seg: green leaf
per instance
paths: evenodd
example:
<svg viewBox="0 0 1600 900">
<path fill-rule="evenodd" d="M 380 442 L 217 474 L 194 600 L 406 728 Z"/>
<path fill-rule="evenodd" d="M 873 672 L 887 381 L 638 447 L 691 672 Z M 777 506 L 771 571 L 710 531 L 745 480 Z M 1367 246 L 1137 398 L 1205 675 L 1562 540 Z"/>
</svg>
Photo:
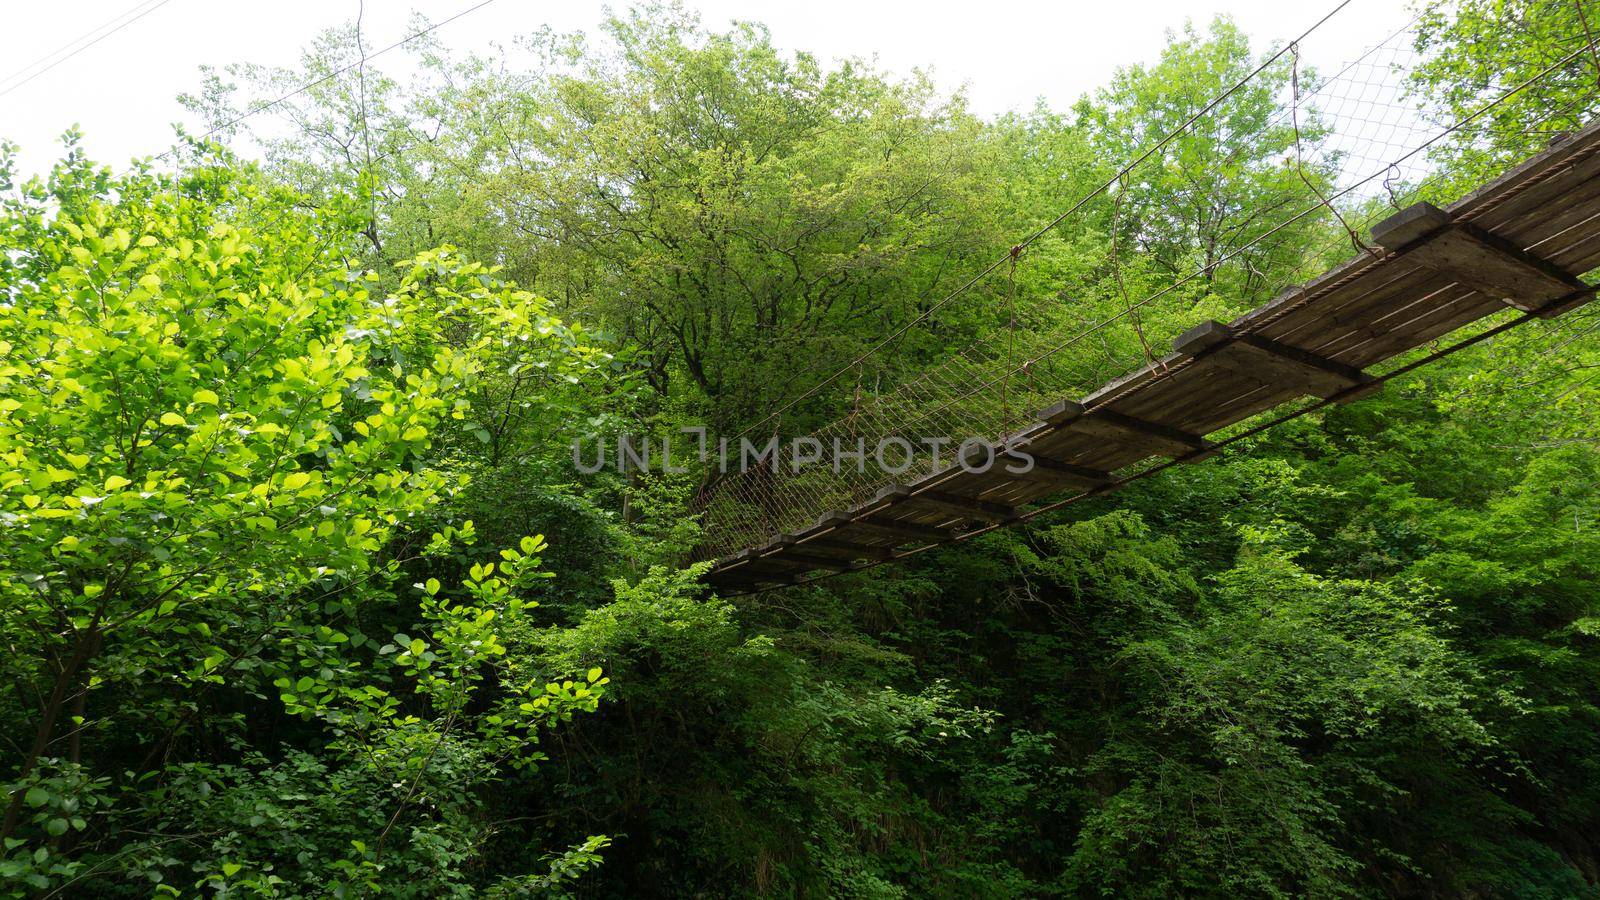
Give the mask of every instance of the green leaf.
<svg viewBox="0 0 1600 900">
<path fill-rule="evenodd" d="M 24 797 L 25 802 L 28 806 L 36 808 L 41 807 L 47 804 L 50 798 L 49 792 L 40 786 L 29 787 Z"/>
</svg>

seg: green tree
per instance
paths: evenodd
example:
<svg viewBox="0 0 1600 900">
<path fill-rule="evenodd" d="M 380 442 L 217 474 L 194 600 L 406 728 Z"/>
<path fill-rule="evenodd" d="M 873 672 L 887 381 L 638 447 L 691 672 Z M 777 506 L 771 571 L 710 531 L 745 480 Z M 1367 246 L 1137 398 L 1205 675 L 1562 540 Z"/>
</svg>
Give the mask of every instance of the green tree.
<svg viewBox="0 0 1600 900">
<path fill-rule="evenodd" d="M 356 814 L 343 832 L 364 840 L 348 879 L 384 882 L 382 852 L 395 825 L 418 821 L 417 802 L 455 800 L 455 815 L 467 815 L 477 801 L 469 791 L 431 792 L 442 747 L 482 758 L 478 771 L 456 772 L 474 786 L 494 777 L 501 758 L 529 763 L 534 732 L 596 704 L 601 676 L 551 685 L 503 658 L 498 629 L 527 606 L 519 592 L 538 569 L 541 540 L 525 539 L 496 562 L 474 564 L 457 601 L 445 602 L 436 581 L 425 585 L 417 636 L 373 641 L 372 613 L 391 604 L 405 555 L 438 554 L 471 533 L 470 524 L 424 539 L 407 525 L 462 484 L 465 476 L 430 462 L 436 445 L 473 439 L 479 413 L 500 414 L 483 368 L 511 359 L 570 373 L 584 365 L 589 353 L 533 298 L 444 253 L 424 255 L 393 292 L 374 296 L 370 279 L 340 262 L 361 212 L 306 214 L 299 196 L 216 158 L 169 179 L 141 171 L 115 178 L 73 151 L 44 182 L 12 183 L 10 150 L 0 160 L 0 459 L 0 512 L 8 548 L 0 568 L 5 732 L 19 739 L 8 748 L 1 876 L 37 887 L 90 874 L 116 855 L 94 861 L 111 816 L 125 828 L 156 812 L 138 808 L 144 779 L 214 783 L 182 762 L 191 735 L 215 733 L 248 747 L 251 728 L 231 707 L 250 695 L 280 697 L 283 714 L 324 718 L 340 763 L 373 791 L 368 812 L 390 809 L 371 834 Z M 322 851 L 308 872 L 329 880 L 351 843 Z M 287 877 L 283 856 L 264 843 L 266 866 L 239 877 Z M 241 871 L 241 861 L 200 856 L 218 866 L 224 881 Z M 489 410 L 473 410 L 473 394 L 491 399 Z"/>
<path fill-rule="evenodd" d="M 1300 262 L 1303 249 L 1320 226 L 1316 217 L 1296 223 L 1271 241 L 1259 242 L 1270 231 L 1315 201 L 1294 161 L 1297 140 L 1313 146 L 1322 131 L 1312 120 L 1296 123 L 1281 102 L 1294 75 L 1292 59 L 1269 66 L 1236 91 L 1257 66 L 1246 35 L 1231 21 L 1218 17 L 1204 35 L 1191 24 L 1171 35 L 1158 63 L 1120 68 L 1108 87 L 1081 101 L 1075 111 L 1093 141 L 1096 158 L 1109 161 L 1133 160 L 1182 127 L 1218 97 L 1228 97 L 1148 161 L 1134 168 L 1118 189 L 1122 196 L 1112 227 L 1131 258 L 1145 258 L 1163 282 L 1201 272 L 1201 290 L 1211 289 L 1232 299 L 1258 303 L 1272 293 Z M 1309 162 L 1304 173 L 1326 191 L 1327 175 Z M 1310 86 L 1312 72 L 1299 73 Z"/>
<path fill-rule="evenodd" d="M 744 423 L 799 386 L 772 373 L 816 369 L 818 376 L 952 287 L 973 252 L 1000 244 L 989 232 L 995 193 L 981 126 L 958 99 L 941 99 L 927 78 L 895 80 L 857 61 L 828 70 L 807 53 L 788 59 L 759 25 L 744 24 L 724 33 L 710 32 L 677 6 L 649 6 L 609 20 L 601 45 L 543 35 L 533 72 L 506 77 L 482 61 L 462 61 L 449 86 L 420 90 L 413 101 L 434 112 L 440 127 L 392 126 L 373 103 L 390 97 L 387 81 L 369 93 L 367 133 L 428 132 L 428 140 L 403 140 L 373 178 L 395 186 L 384 206 L 391 222 L 422 214 L 504 223 L 496 251 L 534 284 L 637 349 L 644 372 L 658 392 L 684 398 L 720 425 Z M 294 108 L 294 136 L 276 149 L 292 182 L 338 179 L 349 185 L 365 170 L 356 84 L 348 79 Z M 341 33 L 320 41 L 297 74 L 236 69 L 263 96 L 287 78 L 304 79 L 351 57 L 351 34 Z M 212 119 L 226 120 L 230 93 L 220 80 L 192 102 Z"/>
<path fill-rule="evenodd" d="M 1423 2 L 1415 46 L 1423 58 L 1410 74 L 1414 94 L 1440 126 L 1461 122 L 1463 127 L 1433 155 L 1445 171 L 1464 189 L 1477 184 L 1543 148 L 1556 136 L 1587 124 L 1600 91 L 1600 60 L 1589 45 L 1600 32 L 1600 10 L 1589 0 L 1467 0 L 1459 3 Z M 1502 95 L 1526 83 L 1526 87 L 1502 99 Z"/>
</svg>

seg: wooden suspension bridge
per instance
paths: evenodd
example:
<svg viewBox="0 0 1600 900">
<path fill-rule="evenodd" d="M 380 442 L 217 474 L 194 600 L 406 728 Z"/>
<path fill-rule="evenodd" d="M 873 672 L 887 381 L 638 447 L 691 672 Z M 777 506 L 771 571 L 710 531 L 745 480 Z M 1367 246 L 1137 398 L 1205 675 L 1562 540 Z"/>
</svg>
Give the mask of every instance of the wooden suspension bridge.
<svg viewBox="0 0 1600 900">
<path fill-rule="evenodd" d="M 1173 464 L 1204 460 L 1219 448 L 1208 435 L 1308 396 L 1318 402 L 1263 424 L 1248 434 L 1317 408 L 1369 396 L 1394 376 L 1531 319 L 1556 317 L 1588 302 L 1596 289 L 1578 277 L 1600 266 L 1600 123 L 1571 135 L 1444 210 L 1418 202 L 1372 227 L 1373 248 L 1229 323 L 1202 322 L 1175 340 L 1173 352 L 1078 399 L 1063 399 L 1037 412 L 1037 422 L 976 449 L 1001 465 L 951 465 L 908 483 L 887 485 L 868 501 L 821 515 L 814 524 L 715 560 L 707 580 L 737 594 L 874 566 L 1021 521 L 1076 499 L 1108 493 L 1133 478 L 1118 473 L 1158 456 Z M 1375 376 L 1367 370 L 1509 308 L 1520 315 L 1407 365 Z M 1032 469 L 1026 469 L 1017 452 L 1033 457 Z M 1066 501 L 1044 503 L 1069 491 Z"/>
</svg>

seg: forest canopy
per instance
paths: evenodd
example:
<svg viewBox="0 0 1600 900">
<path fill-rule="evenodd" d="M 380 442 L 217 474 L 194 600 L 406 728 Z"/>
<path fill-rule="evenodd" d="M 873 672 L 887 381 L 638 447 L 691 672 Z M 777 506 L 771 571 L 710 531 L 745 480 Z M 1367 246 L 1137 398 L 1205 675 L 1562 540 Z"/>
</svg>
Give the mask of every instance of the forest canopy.
<svg viewBox="0 0 1600 900">
<path fill-rule="evenodd" d="M 5 896 L 782 896 L 875 897 L 1219 896 L 1600 897 L 1600 309 L 1495 337 L 1390 384 L 1381 395 L 1297 419 L 1211 459 L 894 566 L 743 597 L 708 588 L 696 498 L 714 474 L 574 469 L 574 440 L 701 427 L 731 435 L 784 409 L 783 432 L 801 434 L 985 342 L 1024 354 L 1161 297 L 1041 371 L 1064 396 L 1122 374 L 1197 321 L 1230 318 L 1363 249 L 1355 227 L 1407 195 L 1446 203 L 1593 119 L 1600 58 L 1583 55 L 1600 10 L 1566 0 L 1428 2 L 1418 5 L 1403 93 L 1426 121 L 1479 123 L 1429 149 L 1430 177 L 1342 200 L 1342 157 L 1303 153 L 1337 126 L 1297 107 L 1324 76 L 1223 19 L 1179 26 L 1155 59 L 1129 62 L 1073 105 L 981 117 L 929 76 L 791 51 L 758 23 L 714 28 L 679 6 L 636 6 L 589 36 L 530 31 L 512 51 L 461 54 L 428 35 L 389 68 L 368 63 L 355 24 L 316 37 L 293 68 L 241 64 L 202 73 L 183 102 L 201 123 L 164 156 L 123 169 L 95 163 L 75 131 L 48 176 L 23 179 L 11 144 L 0 150 L 0 887 Z M 940 300 L 1031 233 L 1038 239 L 955 303 Z M 1480 116 L 1493 89 L 1538 79 Z M 1118 173 L 1154 145 L 1158 165 Z M 1283 214 L 1309 195 L 1316 215 Z"/>
</svg>

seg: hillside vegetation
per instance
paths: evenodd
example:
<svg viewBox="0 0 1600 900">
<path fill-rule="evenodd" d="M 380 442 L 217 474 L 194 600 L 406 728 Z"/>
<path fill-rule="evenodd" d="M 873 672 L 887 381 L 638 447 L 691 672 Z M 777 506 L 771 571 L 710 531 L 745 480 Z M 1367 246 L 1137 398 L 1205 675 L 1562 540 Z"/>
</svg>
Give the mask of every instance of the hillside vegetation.
<svg viewBox="0 0 1600 900">
<path fill-rule="evenodd" d="M 125 172 L 93 163 L 77 134 L 48 178 L 22 181 L 7 147 L 0 164 L 0 894 L 23 897 L 1077 897 L 1597 897 L 1600 886 L 1600 306 L 1508 333 L 1397 381 L 1376 397 L 1298 419 L 1213 459 L 899 565 L 747 597 L 721 597 L 702 584 L 692 497 L 710 475 L 574 470 L 573 440 L 694 427 L 733 435 L 871 348 L 1252 71 L 1267 52 L 1225 19 L 1175 30 L 1159 58 L 1127 66 L 1073 106 L 981 118 L 928 77 L 779 51 L 760 25 L 710 29 L 676 6 L 622 12 L 592 38 L 537 33 L 506 55 L 467 55 L 419 41 L 409 62 L 331 76 L 266 113 Z M 1296 144 L 1322 125 L 1282 117 L 1284 97 L 1318 76 L 1276 67 L 1227 98 L 1215 119 L 1034 243 L 1016 262 L 785 414 L 796 435 L 984 339 L 1041 347 L 1196 271 L 1203 273 L 1059 361 L 1064 394 L 1117 376 L 1199 320 L 1236 316 L 1355 252 L 1336 215 L 1307 216 L 1258 244 L 1278 208 L 1336 176 L 1296 162 Z M 1585 42 L 1584 2 L 1463 0 L 1423 11 L 1410 96 L 1448 122 Z M 1438 144 L 1422 197 L 1448 202 L 1591 118 L 1600 61 L 1581 57 L 1495 109 L 1493 129 Z M 185 101 L 206 129 L 359 59 L 354 28 L 322 34 L 289 71 L 244 65 L 206 73 Z"/>
</svg>

